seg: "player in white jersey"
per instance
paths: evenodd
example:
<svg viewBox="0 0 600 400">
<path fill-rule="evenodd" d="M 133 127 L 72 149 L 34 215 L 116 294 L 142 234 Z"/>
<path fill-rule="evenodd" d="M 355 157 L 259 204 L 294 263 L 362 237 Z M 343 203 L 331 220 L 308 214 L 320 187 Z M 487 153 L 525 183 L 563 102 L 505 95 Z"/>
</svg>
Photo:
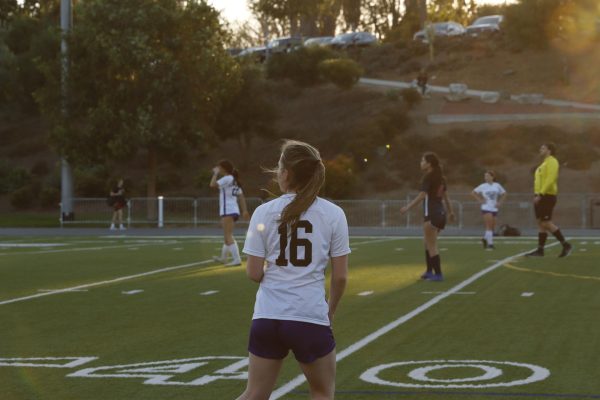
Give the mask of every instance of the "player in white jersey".
<svg viewBox="0 0 600 400">
<path fill-rule="evenodd" d="M 238 245 L 233 236 L 234 224 L 239 218 L 241 205 L 243 219 L 249 219 L 249 215 L 239 179 L 239 174 L 230 161 L 226 160 L 221 160 L 213 169 L 213 175 L 210 183 L 210 187 L 219 188 L 219 214 L 221 218 L 224 234 L 224 242 L 220 257 L 214 257 L 215 261 L 225 263 L 229 252 L 232 256 L 232 261 L 226 264 L 229 266 L 241 265 L 241 260 Z M 219 175 L 223 176 L 218 180 Z"/>
<path fill-rule="evenodd" d="M 483 217 L 485 228 L 484 238 L 482 238 L 483 248 L 489 250 L 494 249 L 493 238 L 493 234 L 499 209 L 506 198 L 506 191 L 500 184 L 495 181 L 496 177 L 494 171 L 489 170 L 485 172 L 484 177 L 485 182 L 474 189 L 471 194 L 481 205 L 481 210 Z"/>
<path fill-rule="evenodd" d="M 259 283 L 249 340 L 249 367 L 247 388 L 238 400 L 269 399 L 284 359 L 291 349 L 308 381 L 311 399 L 333 399 L 335 390 L 335 342 L 331 326 L 335 312 L 346 286 L 349 248 L 348 228 L 345 215 L 341 208 L 317 196 L 324 182 L 325 172 L 318 150 L 304 142 L 285 141 L 277 170 L 277 180 L 284 195 L 258 207 L 252 216 L 243 252 L 248 255 L 247 272 L 249 278 Z M 325 290 L 325 271 L 329 260 L 332 266 L 329 296 L 327 301 Z"/>
</svg>

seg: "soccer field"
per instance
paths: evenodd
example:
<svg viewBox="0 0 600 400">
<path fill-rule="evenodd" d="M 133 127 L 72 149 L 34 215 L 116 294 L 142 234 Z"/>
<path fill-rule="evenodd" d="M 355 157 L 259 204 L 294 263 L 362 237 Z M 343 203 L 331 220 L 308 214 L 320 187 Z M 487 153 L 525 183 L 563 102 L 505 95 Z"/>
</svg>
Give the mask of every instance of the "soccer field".
<svg viewBox="0 0 600 400">
<path fill-rule="evenodd" d="M 423 244 L 420 238 L 392 237 L 355 237 L 351 239 L 350 278 L 334 324 L 338 356 L 337 399 L 571 399 L 600 399 L 600 268 L 600 238 L 573 238 L 574 252 L 569 258 L 558 259 L 559 246 L 548 247 L 545 258 L 530 259 L 520 256 L 537 245 L 533 238 L 499 238 L 494 251 L 483 251 L 478 238 L 441 237 L 440 246 L 445 282 L 419 281 L 424 268 Z M 244 390 L 247 367 L 247 339 L 257 285 L 246 278 L 244 267 L 224 267 L 211 260 L 220 251 L 221 239 L 210 237 L 8 237 L 0 238 L 0 400 L 76 400 L 233 399 Z M 308 398 L 307 386 L 292 355 L 287 358 L 272 398 L 291 399 Z"/>
</svg>

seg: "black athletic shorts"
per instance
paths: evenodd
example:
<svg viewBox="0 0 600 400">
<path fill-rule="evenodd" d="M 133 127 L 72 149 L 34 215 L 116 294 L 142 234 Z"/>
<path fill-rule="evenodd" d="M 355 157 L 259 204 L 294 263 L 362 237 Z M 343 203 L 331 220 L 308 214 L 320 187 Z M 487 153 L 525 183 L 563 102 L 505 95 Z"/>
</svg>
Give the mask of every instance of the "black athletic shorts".
<svg viewBox="0 0 600 400">
<path fill-rule="evenodd" d="M 444 208 L 440 209 L 432 209 L 428 210 L 428 214 L 423 217 L 425 222 L 430 221 L 431 225 L 441 230 L 445 229 L 446 221 L 446 214 Z"/>
<path fill-rule="evenodd" d="M 555 206 L 558 198 L 554 195 L 541 195 L 538 203 L 534 205 L 535 215 L 538 220 L 543 221 L 548 221 L 552 220 L 553 210 Z"/>
</svg>

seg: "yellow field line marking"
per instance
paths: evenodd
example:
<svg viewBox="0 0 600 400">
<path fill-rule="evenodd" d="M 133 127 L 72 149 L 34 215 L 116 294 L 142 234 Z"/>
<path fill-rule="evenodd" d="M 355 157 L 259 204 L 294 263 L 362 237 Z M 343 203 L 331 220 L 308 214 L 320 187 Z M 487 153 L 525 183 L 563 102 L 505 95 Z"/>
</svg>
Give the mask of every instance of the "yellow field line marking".
<svg viewBox="0 0 600 400">
<path fill-rule="evenodd" d="M 590 276 L 571 274 L 559 273 L 548 271 L 543 271 L 535 270 L 527 268 L 519 267 L 513 265 L 509 263 L 505 263 L 504 266 L 507 268 L 523 272 L 530 272 L 534 273 L 554 276 L 559 277 L 565 277 L 586 280 L 593 280 L 600 281 L 600 277 L 594 276 Z"/>
</svg>

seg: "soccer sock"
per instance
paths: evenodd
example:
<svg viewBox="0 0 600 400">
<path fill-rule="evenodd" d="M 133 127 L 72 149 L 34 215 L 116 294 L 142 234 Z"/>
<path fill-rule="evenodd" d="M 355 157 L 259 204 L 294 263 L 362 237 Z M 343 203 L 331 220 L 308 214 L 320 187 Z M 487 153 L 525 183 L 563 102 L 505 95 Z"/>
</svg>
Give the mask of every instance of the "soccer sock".
<svg viewBox="0 0 600 400">
<path fill-rule="evenodd" d="M 439 254 L 438 255 L 431 257 L 431 261 L 433 270 L 434 270 L 435 274 L 440 275 L 441 275 L 441 262 Z"/>
<path fill-rule="evenodd" d="M 539 232 L 538 235 L 538 250 L 539 250 L 543 251 L 546 241 L 548 234 L 545 232 Z"/>
<path fill-rule="evenodd" d="M 236 241 L 234 239 L 233 245 L 232 243 L 229 247 L 229 249 L 232 255 L 233 261 L 240 261 L 240 257 L 238 245 Z"/>
<path fill-rule="evenodd" d="M 223 244 L 221 251 L 221 258 L 224 262 L 226 260 L 228 251 L 229 251 L 229 246 L 225 244 Z"/>
<path fill-rule="evenodd" d="M 486 230 L 485 232 L 485 236 L 484 236 L 486 240 L 488 245 L 493 245 L 493 231 L 489 230 Z"/>
<path fill-rule="evenodd" d="M 565 243 L 565 239 L 563 235 L 560 230 L 561 229 L 557 229 L 553 234 L 560 243 L 563 244 Z"/>
<path fill-rule="evenodd" d="M 429 254 L 428 250 L 425 251 L 426 257 L 427 273 L 431 273 L 433 269 L 430 255 Z"/>
</svg>

